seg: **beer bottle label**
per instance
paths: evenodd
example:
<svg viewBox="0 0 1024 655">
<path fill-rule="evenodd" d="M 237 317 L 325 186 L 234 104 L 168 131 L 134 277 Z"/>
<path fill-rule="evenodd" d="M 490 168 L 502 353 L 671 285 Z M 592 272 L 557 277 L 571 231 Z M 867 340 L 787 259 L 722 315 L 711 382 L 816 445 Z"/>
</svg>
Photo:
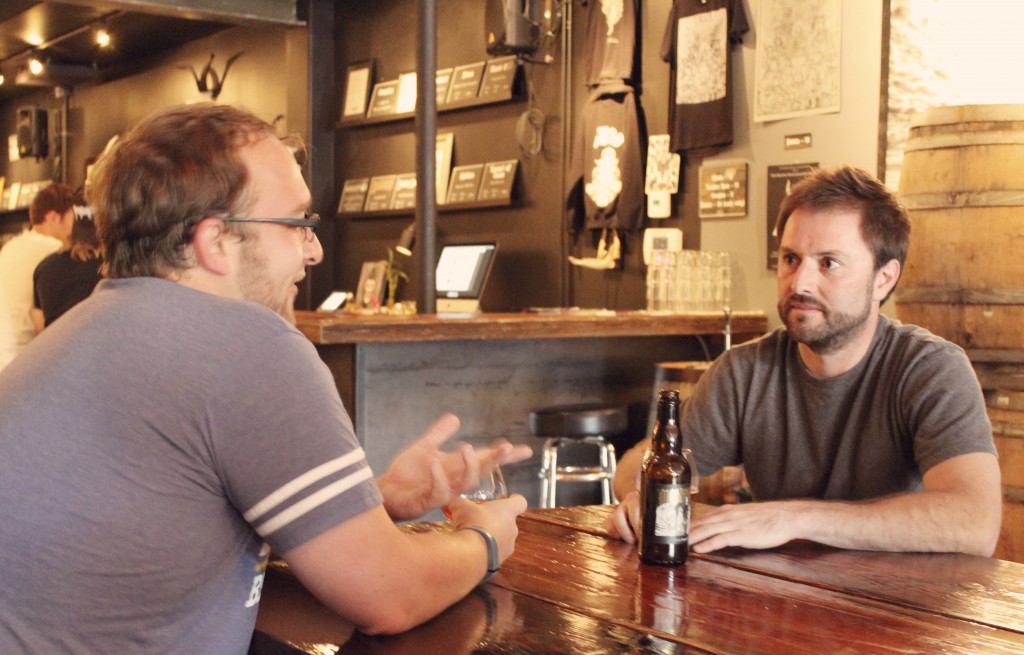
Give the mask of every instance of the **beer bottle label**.
<svg viewBox="0 0 1024 655">
<path fill-rule="evenodd" d="M 688 539 L 688 532 L 690 520 L 690 492 L 689 485 L 677 485 L 659 484 L 655 490 L 657 502 L 655 513 L 654 537 L 661 542 L 680 542 Z"/>
</svg>

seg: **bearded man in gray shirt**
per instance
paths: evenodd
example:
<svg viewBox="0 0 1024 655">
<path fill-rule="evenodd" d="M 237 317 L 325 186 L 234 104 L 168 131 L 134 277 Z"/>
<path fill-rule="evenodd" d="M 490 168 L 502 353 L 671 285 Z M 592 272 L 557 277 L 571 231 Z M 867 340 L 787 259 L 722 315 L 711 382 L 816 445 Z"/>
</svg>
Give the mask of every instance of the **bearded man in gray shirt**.
<svg viewBox="0 0 1024 655">
<path fill-rule="evenodd" d="M 780 209 L 777 230 L 779 237 L 778 310 L 785 327 L 726 353 L 702 376 L 680 419 L 685 445 L 693 450 L 699 471 L 716 474 L 741 464 L 757 503 L 726 505 L 694 519 L 688 543 L 698 554 L 726 547 L 771 548 L 797 538 L 844 548 L 898 551 L 959 552 L 989 556 L 995 548 L 1001 521 L 1000 473 L 980 387 L 963 350 L 921 328 L 897 323 L 880 314 L 880 307 L 897 285 L 908 248 L 910 224 L 903 206 L 877 179 L 858 169 L 845 167 L 819 171 L 794 187 Z M 640 516 L 635 488 L 647 440 L 626 453 L 617 471 L 616 490 L 623 502 L 608 522 L 607 529 L 632 543 Z"/>
</svg>

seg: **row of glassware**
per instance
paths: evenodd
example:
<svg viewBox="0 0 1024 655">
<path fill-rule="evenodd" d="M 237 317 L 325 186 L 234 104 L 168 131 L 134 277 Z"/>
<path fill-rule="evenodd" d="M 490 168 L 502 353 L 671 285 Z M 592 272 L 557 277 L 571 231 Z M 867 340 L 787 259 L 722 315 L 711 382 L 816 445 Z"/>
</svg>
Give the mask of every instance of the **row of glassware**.
<svg viewBox="0 0 1024 655">
<path fill-rule="evenodd" d="M 647 311 L 664 312 L 722 311 L 731 304 L 731 260 L 729 252 L 717 252 L 690 250 L 671 251 L 665 250 L 654 250 L 651 255 L 651 260 L 647 267 L 646 290 Z"/>
</svg>

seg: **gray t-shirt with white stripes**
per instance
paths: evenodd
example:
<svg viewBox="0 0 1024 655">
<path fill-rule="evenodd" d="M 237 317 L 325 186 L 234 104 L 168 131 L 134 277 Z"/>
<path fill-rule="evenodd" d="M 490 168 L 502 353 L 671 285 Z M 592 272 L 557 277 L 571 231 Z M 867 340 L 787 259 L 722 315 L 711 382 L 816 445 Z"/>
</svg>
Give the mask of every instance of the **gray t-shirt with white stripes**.
<svg viewBox="0 0 1024 655">
<path fill-rule="evenodd" d="M 253 303 L 220 298 L 156 278 L 102 281 L 94 295 L 53 324 L 0 377 L 0 653 L 245 653 L 252 633 L 268 552 L 284 553 L 332 527 L 381 503 L 380 496 L 329 372 L 309 340 L 269 309 Z"/>
</svg>

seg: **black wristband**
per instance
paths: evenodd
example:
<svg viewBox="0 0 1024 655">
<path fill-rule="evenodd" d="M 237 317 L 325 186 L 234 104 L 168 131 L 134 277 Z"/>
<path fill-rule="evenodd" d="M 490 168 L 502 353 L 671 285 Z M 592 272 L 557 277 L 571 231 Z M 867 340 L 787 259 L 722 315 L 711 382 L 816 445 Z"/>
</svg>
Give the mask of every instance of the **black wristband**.
<svg viewBox="0 0 1024 655">
<path fill-rule="evenodd" d="M 482 536 L 486 544 L 487 550 L 487 573 L 481 582 L 486 582 L 492 578 L 498 571 L 500 565 L 499 560 L 498 545 L 493 535 L 486 529 L 477 525 L 466 525 L 459 529 L 471 530 L 476 532 Z"/>
</svg>

